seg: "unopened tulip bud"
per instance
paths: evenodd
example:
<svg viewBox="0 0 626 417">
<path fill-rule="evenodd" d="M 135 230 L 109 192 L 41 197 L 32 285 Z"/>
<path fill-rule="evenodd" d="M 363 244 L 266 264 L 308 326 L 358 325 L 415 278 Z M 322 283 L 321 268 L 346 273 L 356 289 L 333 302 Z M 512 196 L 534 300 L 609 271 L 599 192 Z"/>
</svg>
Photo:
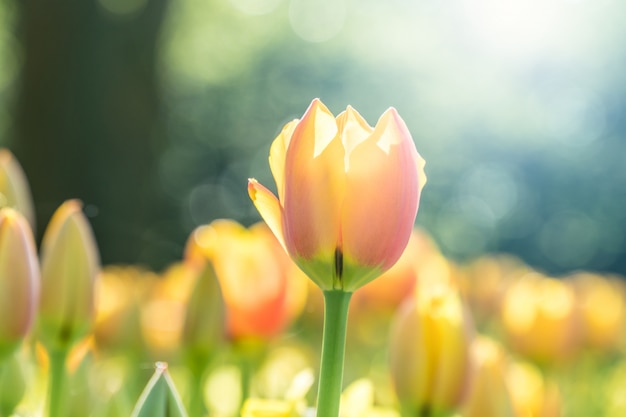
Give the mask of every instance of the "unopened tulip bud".
<svg viewBox="0 0 626 417">
<path fill-rule="evenodd" d="M 183 344 L 193 358 L 204 358 L 211 354 L 225 338 L 225 309 L 220 287 L 214 269 L 210 263 L 206 263 L 204 269 L 197 278 L 195 285 L 188 302 L 182 336 Z"/>
<path fill-rule="evenodd" d="M 506 373 L 508 361 L 502 348 L 497 342 L 485 337 L 477 337 L 472 344 L 472 355 L 475 368 L 473 381 L 463 408 L 462 417 L 510 417 L 514 415 L 511 397 L 506 384 Z"/>
<path fill-rule="evenodd" d="M 558 387 L 554 381 L 545 379 L 540 370 L 531 364 L 522 362 L 517 362 L 510 365 L 507 372 L 507 385 L 510 391 L 513 405 L 517 416 L 546 417 L 562 417 L 562 412 L 561 395 Z"/>
<path fill-rule="evenodd" d="M 24 215 L 33 229 L 35 228 L 35 215 L 31 193 L 26 177 L 19 163 L 8 149 L 0 149 L 0 207 L 10 207 L 15 209 Z"/>
<path fill-rule="evenodd" d="M 349 107 L 336 118 L 319 99 L 315 99 L 301 119 L 288 123 L 272 144 L 269 159 L 270 167 L 277 186 L 278 197 L 252 178 L 249 182 L 249 194 L 261 215 L 298 266 L 323 290 L 353 292 L 386 271 L 398 260 L 409 240 L 418 207 L 421 190 L 426 181 L 423 169 L 424 161 L 417 152 L 409 131 L 395 109 L 391 108 L 382 115 L 373 129 L 356 110 Z"/>
<path fill-rule="evenodd" d="M 167 370 L 167 364 L 160 362 L 156 363 L 156 370 L 140 397 L 133 411 L 131 417 L 187 417 L 187 413 L 173 382 Z"/>
<path fill-rule="evenodd" d="M 40 282 L 40 275 L 35 246 L 30 227 L 22 215 L 18 212 L 9 208 L 2 208 L 0 212 L 0 297 L 2 301 L 0 305 L 0 361 L 11 354 L 30 330 L 36 313 L 36 309 L 39 298 Z"/>
<path fill-rule="evenodd" d="M 459 406 L 468 387 L 471 369 L 470 346 L 473 334 L 469 317 L 455 288 L 444 285 L 435 285 L 431 287 L 424 287 L 420 285 L 417 297 L 407 300 L 399 311 L 392 329 L 390 348 L 391 371 L 395 389 L 403 411 L 408 416 L 438 416 L 452 411 Z"/>
<path fill-rule="evenodd" d="M 87 334 L 92 325 L 94 313 L 94 283 L 99 270 L 99 257 L 94 237 L 90 225 L 81 210 L 81 204 L 75 200 L 69 200 L 60 206 L 54 214 L 44 234 L 41 253 L 42 286 L 39 319 L 39 338 L 48 349 L 56 351 L 66 351 L 73 343 Z"/>
</svg>

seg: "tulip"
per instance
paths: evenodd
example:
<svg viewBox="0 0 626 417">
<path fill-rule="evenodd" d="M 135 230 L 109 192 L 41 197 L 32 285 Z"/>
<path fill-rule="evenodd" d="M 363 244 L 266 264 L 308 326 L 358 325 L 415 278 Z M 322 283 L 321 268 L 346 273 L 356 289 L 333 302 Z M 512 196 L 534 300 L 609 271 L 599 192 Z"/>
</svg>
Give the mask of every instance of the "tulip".
<svg viewBox="0 0 626 417">
<path fill-rule="evenodd" d="M 351 106 L 336 117 L 316 98 L 300 120 L 294 120 L 286 125 L 271 146 L 269 159 L 270 167 L 276 183 L 278 197 L 254 179 L 249 179 L 248 190 L 251 198 L 263 218 L 292 259 L 324 292 L 324 323 L 317 409 L 317 416 L 336 417 L 338 413 L 343 374 L 348 309 L 352 292 L 374 279 L 395 264 L 406 247 L 413 228 L 421 191 L 426 180 L 423 170 L 424 162 L 418 153 L 405 124 L 393 107 L 386 111 L 373 129 Z"/>
<path fill-rule="evenodd" d="M 519 362 L 515 362 L 510 365 L 507 371 L 506 379 L 511 395 L 513 405 L 517 416 L 540 417 L 559 417 L 563 415 L 563 409 L 560 391 L 555 382 L 545 378 L 539 369 L 529 363 Z"/>
<path fill-rule="evenodd" d="M 41 255 L 41 266 L 42 282 L 38 329 L 38 336 L 42 344 L 47 348 L 50 359 L 50 365 L 48 417 L 60 417 L 65 415 L 63 408 L 63 381 L 65 377 L 65 360 L 68 352 L 75 342 L 87 335 L 91 328 L 94 317 L 94 286 L 96 277 L 99 271 L 99 257 L 94 237 L 88 222 L 81 210 L 81 204 L 76 200 L 69 200 L 62 204 L 54 214 L 43 236 Z"/>
<path fill-rule="evenodd" d="M 610 351 L 619 348 L 622 342 L 626 321 L 626 294 L 623 281 L 617 278 L 611 278 L 589 273 L 579 273 L 571 277 L 576 291 L 579 325 L 582 329 L 582 341 L 586 346 L 599 351 Z"/>
<path fill-rule="evenodd" d="M 469 384 L 471 367 L 470 348 L 473 335 L 472 327 L 467 310 L 463 306 L 457 290 L 453 286 L 442 283 L 426 285 L 419 283 L 417 296 L 405 301 L 399 311 L 392 327 L 390 346 L 390 367 L 395 390 L 405 416 L 440 416 L 452 411 L 461 404 Z"/>
<path fill-rule="evenodd" d="M 40 275 L 35 246 L 30 227 L 22 215 L 13 209 L 4 208 L 0 210 L 0 297 L 2 301 L 0 305 L 0 362 L 11 354 L 31 329 L 36 312 L 40 286 Z"/>
<path fill-rule="evenodd" d="M 210 261 L 219 282 L 223 294 L 227 315 L 227 326 L 229 335 L 235 342 L 248 339 L 267 340 L 280 334 L 302 311 L 306 296 L 306 282 L 298 273 L 266 225 L 259 223 L 247 229 L 232 220 L 217 220 L 207 226 L 202 226 L 192 233 L 187 246 L 186 257 L 192 262 L 204 259 Z"/>
<path fill-rule="evenodd" d="M 225 334 L 224 323 L 224 304 L 218 281 L 211 264 L 207 263 L 203 270 L 199 273 L 191 295 L 187 304 L 185 319 L 182 336 L 186 362 L 191 373 L 190 414 L 199 416 L 205 414 L 205 405 L 203 400 L 204 372 L 212 356 L 224 339 Z"/>
<path fill-rule="evenodd" d="M 475 339 L 472 345 L 472 355 L 475 366 L 474 378 L 463 408 L 462 417 L 510 417 L 514 415 L 511 395 L 506 385 L 506 374 L 508 363 L 504 350 L 497 342 L 486 337 L 480 336 Z"/>
<path fill-rule="evenodd" d="M 503 299 L 501 311 L 502 322 L 507 337 L 516 351 L 542 364 L 555 363 L 567 359 L 573 352 L 577 346 L 577 338 L 575 300 L 573 289 L 569 282 L 547 277 L 537 273 L 530 273 L 525 275 L 509 287 Z"/>
<path fill-rule="evenodd" d="M 303 271 L 324 290 L 339 290 L 351 292 L 372 280 L 389 268 L 399 259 L 409 239 L 417 211 L 421 190 L 426 180 L 423 170 L 424 162 L 418 153 L 406 125 L 393 107 L 386 111 L 373 129 L 351 106 L 335 118 L 319 99 L 314 99 L 301 120 L 294 120 L 286 125 L 271 146 L 269 162 L 278 190 L 278 198 L 254 179 L 250 179 L 248 189 L 251 198 L 262 216 L 286 250 Z"/>
<path fill-rule="evenodd" d="M 81 204 L 76 200 L 69 200 L 60 206 L 54 214 L 44 234 L 41 253 L 42 286 L 39 317 L 39 338 L 49 350 L 66 350 L 75 342 L 86 335 L 91 327 L 94 315 L 94 288 L 96 276 L 99 272 L 99 256 L 94 237 L 88 222 L 81 210 Z"/>
<path fill-rule="evenodd" d="M 26 218 L 33 229 L 35 228 L 35 215 L 32 198 L 28 182 L 20 164 L 9 150 L 5 149 L 0 149 L 0 192 L 2 199 L 0 206 L 12 207 L 21 213 Z"/>
<path fill-rule="evenodd" d="M 234 343 L 241 361 L 242 379 L 242 400 L 248 397 L 250 373 L 256 367 L 265 347 L 265 342 L 281 334 L 302 311 L 306 296 L 306 279 L 300 276 L 301 273 L 285 253 L 267 226 L 260 222 L 247 229 L 236 222 L 229 220 L 216 220 L 207 226 L 203 226 L 194 231 L 187 245 L 186 258 L 193 264 L 209 261 L 221 288 L 226 309 L 227 333 Z M 206 311 L 221 306 L 213 305 L 205 299 L 196 306 Z"/>
</svg>

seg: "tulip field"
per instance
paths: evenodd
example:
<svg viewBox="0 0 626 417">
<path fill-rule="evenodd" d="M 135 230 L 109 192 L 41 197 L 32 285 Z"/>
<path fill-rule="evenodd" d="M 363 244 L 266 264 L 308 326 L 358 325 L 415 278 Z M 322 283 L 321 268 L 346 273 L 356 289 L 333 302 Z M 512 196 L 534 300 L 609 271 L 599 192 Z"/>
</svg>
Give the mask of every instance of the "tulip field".
<svg viewBox="0 0 626 417">
<path fill-rule="evenodd" d="M 59 207 L 46 226 L 39 250 L 33 238 L 34 210 L 27 175 L 8 149 L 0 150 L 0 346 L 0 417 L 127 417 L 153 416 L 234 417 L 577 417 L 626 415 L 626 367 L 624 331 L 626 323 L 626 284 L 623 277 L 579 270 L 558 277 L 550 276 L 507 254 L 486 254 L 462 263 L 444 256 L 426 228 L 415 228 L 414 222 L 426 178 L 423 161 L 402 118 L 393 108 L 385 112 L 373 128 L 351 106 L 335 117 L 320 100 L 314 100 L 301 118 L 288 123 L 270 147 L 269 162 L 276 184 L 276 194 L 252 178 L 247 186 L 251 199 L 265 221 L 247 227 L 232 219 L 218 219 L 197 228 L 188 236 L 183 257 L 160 272 L 138 265 L 100 265 L 97 242 L 79 200 L 68 200 Z"/>
</svg>

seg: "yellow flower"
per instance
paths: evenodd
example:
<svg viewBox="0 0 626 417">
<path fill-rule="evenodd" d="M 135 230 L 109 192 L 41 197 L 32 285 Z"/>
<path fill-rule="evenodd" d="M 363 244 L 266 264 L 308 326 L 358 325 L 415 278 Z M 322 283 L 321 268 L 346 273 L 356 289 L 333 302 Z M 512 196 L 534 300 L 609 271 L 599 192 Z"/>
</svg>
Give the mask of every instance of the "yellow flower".
<svg viewBox="0 0 626 417">
<path fill-rule="evenodd" d="M 336 117 L 316 98 L 300 120 L 294 120 L 286 125 L 271 146 L 269 160 L 278 191 L 278 198 L 254 179 L 249 180 L 249 194 L 260 213 L 288 253 L 306 274 L 323 290 L 339 290 L 351 292 L 377 277 L 396 262 L 407 245 L 417 211 L 421 190 L 426 180 L 423 170 L 424 162 L 417 152 L 410 134 L 404 122 L 393 107 L 386 111 L 373 129 L 352 106 Z"/>
<path fill-rule="evenodd" d="M 587 273 L 579 273 L 571 277 L 576 293 L 576 305 L 579 312 L 578 318 L 582 336 L 582 342 L 589 347 L 600 350 L 609 350 L 618 348 L 622 342 L 626 323 L 626 295 L 624 283 L 619 278 L 610 278 L 595 274 Z"/>
<path fill-rule="evenodd" d="M 546 277 L 537 273 L 529 273 L 519 279 L 509 287 L 504 297 L 501 310 L 502 321 L 507 337 L 516 351 L 536 361 L 543 363 L 552 363 L 566 358 L 576 349 L 575 308 L 575 301 L 574 292 L 569 282 Z"/>
<path fill-rule="evenodd" d="M 404 303 L 398 313 L 392 329 L 390 348 L 390 365 L 395 390 L 402 407 L 408 415 L 419 415 L 427 410 L 434 416 L 454 410 L 461 402 L 466 392 L 470 376 L 470 347 L 473 334 L 467 310 L 464 308 L 457 290 L 450 284 L 443 282 L 420 283 L 417 295 Z"/>
<path fill-rule="evenodd" d="M 514 413 L 511 396 L 506 384 L 506 373 L 509 364 L 503 349 L 497 342 L 486 337 L 480 336 L 475 339 L 472 345 L 472 354 L 475 366 L 474 378 L 463 407 L 462 417 L 512 417 Z"/>
</svg>

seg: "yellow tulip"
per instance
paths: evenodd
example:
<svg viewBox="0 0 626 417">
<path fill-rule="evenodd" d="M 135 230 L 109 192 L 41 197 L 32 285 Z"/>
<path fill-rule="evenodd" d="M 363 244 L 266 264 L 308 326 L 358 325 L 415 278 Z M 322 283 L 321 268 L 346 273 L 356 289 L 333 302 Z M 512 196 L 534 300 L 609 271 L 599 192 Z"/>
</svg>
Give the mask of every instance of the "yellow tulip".
<svg viewBox="0 0 626 417">
<path fill-rule="evenodd" d="M 417 211 L 421 190 L 426 180 L 423 170 L 424 162 L 417 152 L 409 131 L 395 109 L 386 110 L 373 129 L 352 106 L 336 117 L 316 98 L 300 120 L 294 120 L 286 125 L 271 146 L 269 160 L 271 170 L 277 185 L 278 197 L 254 179 L 249 180 L 249 194 L 261 215 L 298 266 L 324 291 L 337 290 L 351 292 L 372 280 L 389 268 L 399 259 L 409 239 Z"/>
<path fill-rule="evenodd" d="M 506 377 L 516 415 L 523 417 L 558 417 L 562 416 L 562 403 L 560 391 L 555 382 L 544 378 L 539 369 L 529 363 L 519 362 L 515 362 L 509 366 Z"/>
<path fill-rule="evenodd" d="M 0 207 L 10 207 L 15 209 L 24 215 L 33 229 L 35 228 L 35 215 L 31 193 L 26 177 L 19 163 L 8 149 L 0 149 Z"/>
<path fill-rule="evenodd" d="M 573 352 L 577 346 L 577 335 L 575 326 L 575 301 L 574 292 L 569 282 L 546 277 L 536 272 L 525 275 L 509 287 L 503 299 L 501 314 L 504 329 L 513 349 L 529 358 L 542 363 L 554 363 L 568 358 Z"/>
<path fill-rule="evenodd" d="M 395 389 L 402 407 L 408 416 L 427 412 L 434 417 L 452 411 L 461 403 L 467 390 L 471 367 L 470 348 L 473 332 L 468 313 L 462 303 L 457 290 L 450 285 L 442 283 L 430 283 L 426 286 L 420 283 L 417 296 L 406 301 L 400 309 L 392 329 L 390 348 L 390 366 Z"/>
<path fill-rule="evenodd" d="M 40 287 L 40 275 L 35 246 L 30 227 L 24 217 L 18 212 L 9 208 L 2 208 L 0 212 L 0 352 L 0 361 L 14 350 L 30 330 L 36 313 Z"/>
<path fill-rule="evenodd" d="M 506 385 L 506 373 L 508 365 L 508 360 L 502 347 L 493 340 L 482 336 L 476 338 L 472 345 L 472 355 L 475 366 L 474 378 L 466 400 L 463 406 L 462 417 L 510 417 L 514 415 L 511 395 Z"/>
<path fill-rule="evenodd" d="M 582 342 L 588 347 L 603 351 L 619 348 L 622 342 L 626 323 L 626 294 L 624 284 L 622 280 L 589 273 L 579 273 L 571 277 L 576 292 L 579 326 L 582 331 Z"/>
<path fill-rule="evenodd" d="M 42 283 L 39 318 L 39 338 L 50 351 L 65 351 L 76 341 L 86 335 L 91 328 L 94 316 L 94 286 L 96 277 L 99 272 L 99 255 L 91 228 L 82 211 L 81 203 L 76 200 L 69 200 L 62 204 L 54 214 L 44 234 L 41 252 L 41 265 Z"/>
</svg>

